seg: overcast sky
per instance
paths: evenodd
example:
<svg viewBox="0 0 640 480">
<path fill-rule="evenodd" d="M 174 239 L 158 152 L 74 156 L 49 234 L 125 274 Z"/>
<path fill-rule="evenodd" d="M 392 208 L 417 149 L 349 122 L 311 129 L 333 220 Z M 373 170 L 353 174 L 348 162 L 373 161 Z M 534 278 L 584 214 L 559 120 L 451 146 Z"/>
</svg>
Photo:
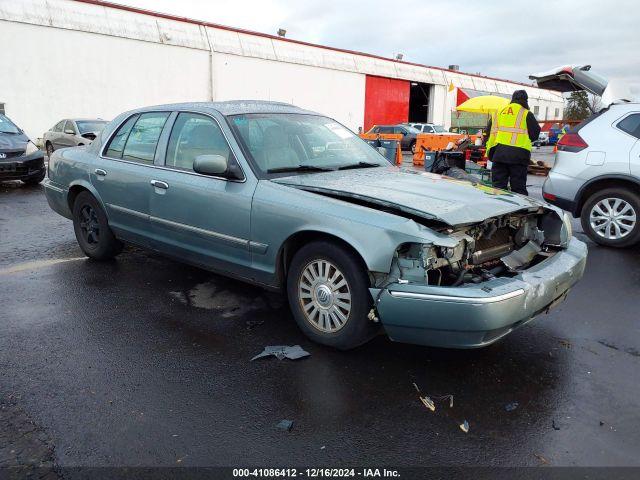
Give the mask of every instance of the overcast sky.
<svg viewBox="0 0 640 480">
<path fill-rule="evenodd" d="M 391 57 L 400 51 L 407 61 L 445 67 L 451 64 L 459 64 L 462 71 L 528 82 L 528 74 L 567 64 L 591 64 L 594 70 L 609 78 L 627 82 L 635 94 L 640 96 L 640 3 L 636 0 L 607 1 L 603 0 L 546 1 L 520 0 L 501 1 L 483 0 L 406 0 L 399 2 L 384 0 L 353 1 L 317 0 L 116 0 L 120 3 L 226 25 L 273 34 L 281 27 L 287 29 L 287 37 L 300 40 Z"/>
</svg>

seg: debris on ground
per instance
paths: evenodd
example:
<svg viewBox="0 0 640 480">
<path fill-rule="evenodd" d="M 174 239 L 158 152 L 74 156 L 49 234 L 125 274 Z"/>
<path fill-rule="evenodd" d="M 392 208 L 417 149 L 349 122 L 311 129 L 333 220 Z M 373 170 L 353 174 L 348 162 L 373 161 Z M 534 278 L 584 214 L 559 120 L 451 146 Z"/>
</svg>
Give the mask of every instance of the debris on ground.
<svg viewBox="0 0 640 480">
<path fill-rule="evenodd" d="M 562 428 L 557 424 L 555 419 L 553 419 L 552 422 L 552 428 L 555 430 L 559 430 Z"/>
<path fill-rule="evenodd" d="M 309 356 L 311 355 L 304 350 L 298 345 L 292 346 L 266 346 L 263 352 L 253 357 L 251 361 L 262 358 L 270 356 L 274 356 L 280 360 L 287 358 L 291 360 L 295 360 Z"/>
<path fill-rule="evenodd" d="M 542 463 L 547 464 L 549 464 L 549 462 L 545 457 L 540 454 L 535 454 L 534 452 L 534 456 L 539 459 Z"/>
<path fill-rule="evenodd" d="M 568 349 L 570 349 L 572 346 L 571 342 L 567 340 L 561 339 L 563 340 L 559 340 L 559 343 L 564 347 Z"/>
<path fill-rule="evenodd" d="M 459 425 L 459 427 L 464 433 L 468 433 L 469 429 L 469 425 L 467 420 L 464 420 L 462 424 Z"/>
<path fill-rule="evenodd" d="M 452 408 L 454 400 L 452 394 L 436 396 L 432 395 L 423 395 L 420 389 L 414 381 L 413 385 L 417 392 L 422 403 L 429 409 L 433 412 L 435 409 L 435 403 L 433 399 L 438 401 L 442 401 L 449 400 L 449 407 Z"/>
<path fill-rule="evenodd" d="M 603 426 L 604 424 L 603 420 L 602 422 L 601 420 L 599 423 L 600 426 Z"/>
<path fill-rule="evenodd" d="M 257 326 L 260 326 L 264 324 L 264 321 L 260 320 L 249 320 L 245 322 L 247 329 L 252 329 Z"/>
<path fill-rule="evenodd" d="M 283 419 L 275 426 L 280 430 L 287 431 L 291 431 L 293 427 L 294 422 L 291 420 Z"/>
<path fill-rule="evenodd" d="M 518 408 L 519 404 L 518 402 L 512 402 L 504 406 L 505 411 L 510 412 L 515 410 Z"/>
</svg>

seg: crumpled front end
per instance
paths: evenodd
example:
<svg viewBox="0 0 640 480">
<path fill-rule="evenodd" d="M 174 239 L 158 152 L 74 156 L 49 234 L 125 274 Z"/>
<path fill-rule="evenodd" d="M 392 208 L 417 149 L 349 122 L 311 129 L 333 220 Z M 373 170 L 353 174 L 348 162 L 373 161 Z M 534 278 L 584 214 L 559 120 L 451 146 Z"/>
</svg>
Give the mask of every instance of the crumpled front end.
<svg viewBox="0 0 640 480">
<path fill-rule="evenodd" d="M 481 224 L 452 229 L 446 233 L 458 240 L 456 247 L 443 247 L 433 244 L 402 244 L 396 252 L 389 276 L 376 278 L 376 286 L 370 290 L 375 302 L 375 313 L 392 340 L 439 347 L 462 348 L 480 347 L 491 344 L 563 300 L 571 287 L 582 277 L 586 262 L 587 250 L 584 243 L 572 237 L 569 217 L 554 210 L 546 209 L 536 213 L 518 213 L 487 220 Z"/>
</svg>

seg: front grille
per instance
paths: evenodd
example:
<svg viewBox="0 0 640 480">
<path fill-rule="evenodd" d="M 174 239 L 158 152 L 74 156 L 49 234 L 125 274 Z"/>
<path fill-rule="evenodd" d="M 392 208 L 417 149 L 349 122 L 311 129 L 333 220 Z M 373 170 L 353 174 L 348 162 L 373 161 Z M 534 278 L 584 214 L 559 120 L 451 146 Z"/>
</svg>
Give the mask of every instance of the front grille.
<svg viewBox="0 0 640 480">
<path fill-rule="evenodd" d="M 14 151 L 10 152 L 6 151 L 0 151 L 0 160 L 5 159 L 18 157 L 23 155 L 26 152 L 23 150 L 19 151 Z"/>
<path fill-rule="evenodd" d="M 16 175 L 28 174 L 29 168 L 26 164 L 20 163 L 0 163 L 0 173 Z"/>
</svg>

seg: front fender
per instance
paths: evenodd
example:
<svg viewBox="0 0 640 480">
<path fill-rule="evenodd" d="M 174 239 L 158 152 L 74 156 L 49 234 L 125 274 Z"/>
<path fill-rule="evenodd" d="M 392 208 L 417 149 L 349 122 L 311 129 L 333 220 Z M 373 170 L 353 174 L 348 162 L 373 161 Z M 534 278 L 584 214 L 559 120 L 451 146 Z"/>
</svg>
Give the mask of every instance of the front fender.
<svg viewBox="0 0 640 480">
<path fill-rule="evenodd" d="M 349 244 L 360 254 L 370 272 L 389 272 L 394 254 L 399 245 L 406 243 L 436 243 L 443 246 L 456 246 L 457 240 L 429 229 L 407 218 L 393 214 L 270 182 L 261 181 L 257 187 L 252 206 L 251 241 L 266 246 L 263 253 L 254 253 L 253 266 L 265 273 L 274 274 L 279 257 L 283 247 L 292 236 L 304 232 L 316 232 L 333 236 Z"/>
</svg>

